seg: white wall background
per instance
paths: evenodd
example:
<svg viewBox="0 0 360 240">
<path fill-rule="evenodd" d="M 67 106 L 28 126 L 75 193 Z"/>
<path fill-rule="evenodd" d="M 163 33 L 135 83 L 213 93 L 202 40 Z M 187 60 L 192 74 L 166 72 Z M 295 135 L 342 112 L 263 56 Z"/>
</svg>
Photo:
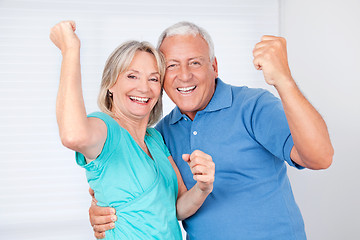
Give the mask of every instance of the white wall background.
<svg viewBox="0 0 360 240">
<path fill-rule="evenodd" d="M 62 19 L 72 19 L 77 22 L 79 35 L 82 42 L 82 58 L 83 82 L 87 107 L 89 112 L 96 110 L 96 98 L 103 65 L 110 52 L 120 43 L 129 39 L 147 40 L 155 44 L 157 37 L 164 28 L 180 20 L 190 20 L 206 28 L 214 38 L 221 77 L 228 83 L 268 88 L 263 81 L 261 74 L 253 69 L 251 53 L 253 47 L 262 34 L 278 34 L 280 21 L 280 33 L 287 38 L 290 65 L 295 79 L 303 92 L 320 112 L 327 122 L 335 150 L 334 164 L 327 171 L 289 170 L 295 196 L 304 216 L 308 240 L 360 239 L 360 206 L 360 182 L 357 177 L 360 159 L 357 153 L 360 117 L 359 76 L 360 5 L 358 0 L 335 0 L 321 1 L 299 0 L 211 0 L 171 2 L 163 0 L 150 1 L 136 0 L 125 2 L 106 0 L 47 1 L 43 0 L 0 0 L 0 201 L 0 239 L 22 240 L 41 239 L 93 239 L 88 220 L 87 211 L 90 203 L 84 171 L 75 164 L 73 153 L 62 147 L 58 137 L 55 116 L 55 102 L 61 57 L 59 52 L 48 39 L 49 28 Z M 166 99 L 165 113 L 174 106 Z"/>
<path fill-rule="evenodd" d="M 106 0 L 0 0 L 0 170 L 0 239 L 22 240 L 93 239 L 93 234 L 88 221 L 88 210 L 90 199 L 84 171 L 75 164 L 74 153 L 62 147 L 58 135 L 55 114 L 55 102 L 59 76 L 61 56 L 59 51 L 50 41 L 48 37 L 50 28 L 60 20 L 72 19 L 77 22 L 79 36 L 82 42 L 82 64 L 84 95 L 88 112 L 97 111 L 96 100 L 103 67 L 107 57 L 114 48 L 122 42 L 129 39 L 147 40 L 155 44 L 158 36 L 165 27 L 181 20 L 193 21 L 207 29 L 214 39 L 221 77 L 227 82 L 233 84 L 266 87 L 260 72 L 255 71 L 252 65 L 252 48 L 263 34 L 279 34 L 279 0 L 205 0 L 195 1 L 185 0 L 177 2 L 162 0 L 149 1 L 139 0 L 126 1 Z M 173 105 L 166 99 L 165 104 L 165 112 L 169 112 Z"/>
<path fill-rule="evenodd" d="M 360 182 L 359 178 L 360 158 L 358 152 L 359 146 L 360 124 L 360 78 L 359 74 L 360 64 L 360 0 L 332 0 L 322 1 L 300 0 L 281 0 L 281 33 L 288 39 L 288 46 L 289 60 L 293 75 L 301 89 L 323 116 L 327 123 L 335 151 L 333 165 L 326 171 L 289 171 L 294 192 L 305 221 L 308 239 L 312 240 L 325 239 L 330 240 L 347 239 L 351 240 L 360 239 Z"/>
</svg>

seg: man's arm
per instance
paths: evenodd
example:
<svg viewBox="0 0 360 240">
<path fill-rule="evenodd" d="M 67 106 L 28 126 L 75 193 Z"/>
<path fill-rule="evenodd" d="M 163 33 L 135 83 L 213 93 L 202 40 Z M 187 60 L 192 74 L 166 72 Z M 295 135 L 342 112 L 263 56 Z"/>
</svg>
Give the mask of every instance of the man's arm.
<svg viewBox="0 0 360 240">
<path fill-rule="evenodd" d="M 323 169 L 327 168 L 331 165 L 334 152 L 330 139 L 326 124 L 321 116 L 300 91 L 291 75 L 288 63 L 286 45 L 286 41 L 284 38 L 271 36 L 263 36 L 261 40 L 255 47 L 253 52 L 254 58 L 253 62 L 257 70 L 262 70 L 264 75 L 265 81 L 269 84 L 274 86 L 278 92 L 282 102 L 294 143 L 290 156 L 293 161 L 300 165 L 310 169 Z"/>
<path fill-rule="evenodd" d="M 89 192 L 92 197 L 92 201 L 91 206 L 89 209 L 89 217 L 91 225 L 92 226 L 94 231 L 94 235 L 97 239 L 101 239 L 105 238 L 105 231 L 108 230 L 112 229 L 115 227 L 115 223 L 114 223 L 117 219 L 116 212 L 114 208 L 108 207 L 103 207 L 97 206 L 97 200 L 95 199 L 94 192 L 91 188 L 89 188 Z"/>
</svg>

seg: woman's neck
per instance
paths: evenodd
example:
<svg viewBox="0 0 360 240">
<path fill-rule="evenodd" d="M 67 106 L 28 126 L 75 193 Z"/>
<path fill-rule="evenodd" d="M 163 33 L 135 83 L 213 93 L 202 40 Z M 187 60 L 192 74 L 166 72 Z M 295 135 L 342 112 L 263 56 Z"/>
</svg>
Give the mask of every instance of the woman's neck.
<svg viewBox="0 0 360 240">
<path fill-rule="evenodd" d="M 140 119 L 131 119 L 120 113 L 114 112 L 115 116 L 114 118 L 118 123 L 120 126 L 127 130 L 132 137 L 144 151 L 148 153 L 148 150 L 145 151 L 146 148 L 145 141 L 144 142 L 148 122 L 148 118 Z"/>
</svg>

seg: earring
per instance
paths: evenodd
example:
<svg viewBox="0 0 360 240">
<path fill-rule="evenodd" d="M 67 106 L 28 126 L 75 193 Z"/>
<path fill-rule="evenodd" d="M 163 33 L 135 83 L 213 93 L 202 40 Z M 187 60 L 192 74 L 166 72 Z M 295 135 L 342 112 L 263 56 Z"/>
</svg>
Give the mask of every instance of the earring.
<svg viewBox="0 0 360 240">
<path fill-rule="evenodd" d="M 107 94 L 109 97 L 113 97 L 113 93 L 108 90 L 107 89 Z"/>
</svg>

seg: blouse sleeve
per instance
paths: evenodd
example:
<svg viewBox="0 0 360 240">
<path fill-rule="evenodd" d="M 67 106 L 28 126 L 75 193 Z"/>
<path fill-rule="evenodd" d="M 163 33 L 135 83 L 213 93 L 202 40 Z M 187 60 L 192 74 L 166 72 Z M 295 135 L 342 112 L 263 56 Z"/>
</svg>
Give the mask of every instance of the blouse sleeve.
<svg viewBox="0 0 360 240">
<path fill-rule="evenodd" d="M 75 156 L 77 164 L 82 167 L 89 171 L 97 171 L 102 169 L 102 168 L 110 158 L 120 141 L 120 133 L 121 129 L 119 127 L 118 123 L 108 115 L 104 113 L 100 112 L 95 112 L 88 115 L 88 117 L 93 117 L 101 119 L 106 124 L 107 130 L 107 135 L 105 143 L 99 156 L 95 160 L 90 162 L 91 163 L 86 163 L 86 160 L 83 154 L 76 152 Z"/>
</svg>

